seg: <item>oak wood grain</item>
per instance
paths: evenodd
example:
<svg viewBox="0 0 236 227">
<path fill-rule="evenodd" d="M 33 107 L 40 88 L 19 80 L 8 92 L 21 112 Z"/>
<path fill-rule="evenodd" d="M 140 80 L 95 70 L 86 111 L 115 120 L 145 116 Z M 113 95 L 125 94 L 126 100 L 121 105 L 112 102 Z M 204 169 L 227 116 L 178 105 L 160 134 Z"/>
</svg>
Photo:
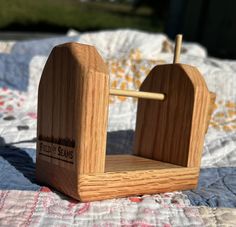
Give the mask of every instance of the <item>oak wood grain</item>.
<svg viewBox="0 0 236 227">
<path fill-rule="evenodd" d="M 125 171 L 144 170 L 157 169 L 176 168 L 180 168 L 180 166 L 154 160 L 141 157 L 133 155 L 107 155 L 106 158 L 105 172 L 116 172 Z"/>
<path fill-rule="evenodd" d="M 76 43 L 68 43 L 55 47 L 51 53 L 44 68 L 39 87 L 38 104 L 38 111 L 36 173 L 36 178 L 39 182 L 49 185 L 62 192 L 76 199 L 83 201 L 90 201 L 134 195 L 164 192 L 177 190 L 194 189 L 197 184 L 204 136 L 211 112 L 209 105 L 212 98 L 201 75 L 196 68 L 190 66 L 178 64 L 163 65 L 154 68 L 147 77 L 141 86 L 141 91 L 148 92 L 161 93 L 163 101 L 140 99 L 138 103 L 135 143 L 135 155 L 105 155 L 109 91 L 109 78 L 106 65 L 94 47 Z"/>
<path fill-rule="evenodd" d="M 107 172 L 98 174 L 86 174 L 80 175 L 78 183 L 79 187 L 78 194 L 79 196 L 75 199 L 79 199 L 84 202 L 104 199 L 121 197 L 134 195 L 158 193 L 171 191 L 192 189 L 196 187 L 198 180 L 199 168 L 188 168 L 160 162 L 142 158 L 142 162 L 138 157 L 126 155 L 120 155 L 117 159 L 113 156 L 109 156 L 106 160 Z M 125 166 L 122 172 L 117 162 L 121 165 Z"/>
<path fill-rule="evenodd" d="M 197 69 L 189 65 L 175 64 L 163 65 L 154 67 L 141 85 L 140 90 L 145 91 L 163 93 L 166 95 L 164 101 L 138 99 L 138 103 L 134 149 L 136 155 L 183 166 L 198 167 L 200 162 L 204 139 L 210 95 L 203 78 Z"/>
<path fill-rule="evenodd" d="M 70 191 L 76 191 L 78 176 L 81 173 L 91 173 L 104 172 L 105 166 L 106 137 L 107 119 L 109 92 L 109 76 L 107 72 L 107 67 L 94 47 L 76 43 L 68 43 L 54 47 L 51 53 L 44 68 L 40 82 L 38 96 L 38 120 L 37 135 L 38 139 L 37 146 L 36 177 L 40 182 L 47 183 L 67 193 Z M 66 157 L 72 154 L 73 152 L 73 164 L 69 162 Z M 38 143 L 43 142 L 44 152 L 39 153 L 40 148 Z M 56 156 L 53 152 L 57 152 Z"/>
</svg>

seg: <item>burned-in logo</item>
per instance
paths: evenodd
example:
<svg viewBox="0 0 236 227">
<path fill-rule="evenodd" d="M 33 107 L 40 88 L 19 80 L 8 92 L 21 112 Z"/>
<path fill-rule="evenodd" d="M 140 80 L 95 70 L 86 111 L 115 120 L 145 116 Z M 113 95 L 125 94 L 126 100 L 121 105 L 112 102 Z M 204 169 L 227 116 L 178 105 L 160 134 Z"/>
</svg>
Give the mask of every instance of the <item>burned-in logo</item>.
<svg viewBox="0 0 236 227">
<path fill-rule="evenodd" d="M 75 144 L 72 140 L 66 139 L 58 139 L 47 137 L 39 136 L 38 141 L 38 145 L 39 151 L 38 149 L 38 154 L 44 156 L 54 159 L 59 160 L 64 162 L 73 164 L 74 162 L 74 150 Z"/>
</svg>

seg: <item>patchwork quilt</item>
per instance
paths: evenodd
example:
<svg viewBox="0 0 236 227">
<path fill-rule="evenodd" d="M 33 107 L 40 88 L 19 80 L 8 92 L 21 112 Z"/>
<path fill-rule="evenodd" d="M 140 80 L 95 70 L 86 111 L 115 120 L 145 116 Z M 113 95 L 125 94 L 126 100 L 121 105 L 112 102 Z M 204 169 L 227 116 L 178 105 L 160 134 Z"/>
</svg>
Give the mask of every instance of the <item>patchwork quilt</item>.
<svg viewBox="0 0 236 227">
<path fill-rule="evenodd" d="M 130 30 L 117 30 L 92 33 L 83 33 L 71 32 L 66 36 L 40 40 L 12 42 L 0 41 L 0 226 L 92 226 L 96 227 L 105 226 L 137 226 L 148 227 L 155 226 L 168 227 L 177 226 L 236 226 L 236 61 L 222 60 L 208 57 L 205 49 L 198 44 L 184 43 L 181 56 L 181 62 L 195 66 L 199 69 L 206 81 L 209 89 L 216 93 L 217 97 L 209 128 L 206 135 L 201 165 L 201 170 L 198 188 L 195 190 L 183 191 L 151 195 L 144 195 L 85 203 L 78 202 L 46 186 L 37 184 L 35 180 L 36 135 L 37 109 L 37 89 L 41 74 L 47 58 L 51 50 L 55 45 L 67 42 L 79 42 L 94 45 L 107 63 L 111 79 L 109 84 L 112 88 L 137 90 L 145 77 L 154 66 L 160 64 L 171 63 L 173 56 L 173 44 L 165 34 L 152 34 Z M 132 144 L 134 132 L 137 103 L 136 99 L 110 96 L 107 153 L 118 154 L 126 152 L 132 153 Z"/>
</svg>

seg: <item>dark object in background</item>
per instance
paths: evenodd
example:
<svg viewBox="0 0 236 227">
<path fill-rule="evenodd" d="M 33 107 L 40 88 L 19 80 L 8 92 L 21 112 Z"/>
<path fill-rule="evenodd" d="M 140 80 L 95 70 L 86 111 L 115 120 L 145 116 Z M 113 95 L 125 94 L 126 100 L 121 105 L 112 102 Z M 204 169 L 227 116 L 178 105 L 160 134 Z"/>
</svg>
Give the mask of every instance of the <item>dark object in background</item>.
<svg viewBox="0 0 236 227">
<path fill-rule="evenodd" d="M 140 7 L 145 6 L 146 6 L 150 7 L 153 11 L 153 15 L 161 20 L 166 20 L 166 19 L 168 12 L 170 1 L 171 0 L 134 0 L 133 3 L 133 9 L 136 10 Z"/>
<path fill-rule="evenodd" d="M 235 43 L 236 37 L 236 16 L 235 12 L 236 6 L 236 1 L 230 0 L 226 1 L 216 0 L 171 0 L 170 2 L 168 19 L 165 27 L 165 31 L 172 39 L 178 33 L 183 33 L 186 40 L 198 42 L 205 46 L 208 50 L 208 54 L 216 57 L 236 59 L 236 47 Z"/>
</svg>

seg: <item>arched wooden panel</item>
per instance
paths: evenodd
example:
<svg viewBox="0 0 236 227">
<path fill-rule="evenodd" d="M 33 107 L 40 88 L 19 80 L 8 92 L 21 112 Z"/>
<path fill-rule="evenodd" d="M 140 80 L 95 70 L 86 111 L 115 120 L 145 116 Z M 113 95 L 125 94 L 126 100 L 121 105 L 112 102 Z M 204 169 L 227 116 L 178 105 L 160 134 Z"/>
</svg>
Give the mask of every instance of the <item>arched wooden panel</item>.
<svg viewBox="0 0 236 227">
<path fill-rule="evenodd" d="M 134 150 L 136 155 L 152 159 L 188 167 L 196 167 L 200 165 L 200 160 L 202 151 L 207 120 L 207 116 L 209 105 L 210 95 L 203 79 L 198 70 L 192 66 L 179 64 L 171 64 L 157 66 L 151 71 L 140 87 L 141 91 L 157 92 L 166 94 L 166 99 L 162 101 L 139 99 L 138 103 L 137 118 L 135 134 L 135 145 Z"/>
<path fill-rule="evenodd" d="M 78 174 L 93 173 L 104 172 L 105 166 L 106 137 L 109 91 L 109 78 L 106 65 L 94 47 L 76 43 L 68 43 L 62 45 L 56 46 L 52 51 L 44 68 L 39 87 L 38 104 L 38 127 L 37 134 L 38 138 L 37 147 L 37 161 L 36 174 L 38 180 L 52 185 L 65 192 L 74 189 L 76 194 Z"/>
</svg>

